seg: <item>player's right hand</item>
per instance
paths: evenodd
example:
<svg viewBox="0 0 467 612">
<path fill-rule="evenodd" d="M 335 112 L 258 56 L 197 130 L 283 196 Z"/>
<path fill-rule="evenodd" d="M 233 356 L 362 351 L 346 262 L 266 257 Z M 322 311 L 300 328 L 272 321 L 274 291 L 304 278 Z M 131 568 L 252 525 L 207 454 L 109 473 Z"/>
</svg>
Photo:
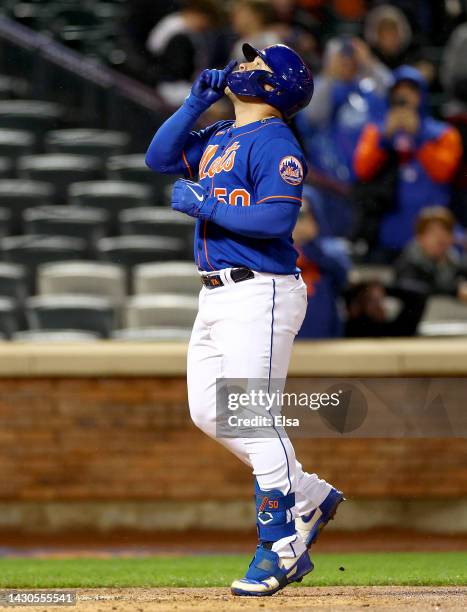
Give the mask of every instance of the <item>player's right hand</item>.
<svg viewBox="0 0 467 612">
<path fill-rule="evenodd" d="M 204 70 L 199 76 L 194 83 L 191 90 L 191 95 L 205 102 L 207 108 L 219 100 L 223 96 L 227 78 L 237 64 L 237 60 L 232 60 L 223 70 L 209 69 Z"/>
</svg>

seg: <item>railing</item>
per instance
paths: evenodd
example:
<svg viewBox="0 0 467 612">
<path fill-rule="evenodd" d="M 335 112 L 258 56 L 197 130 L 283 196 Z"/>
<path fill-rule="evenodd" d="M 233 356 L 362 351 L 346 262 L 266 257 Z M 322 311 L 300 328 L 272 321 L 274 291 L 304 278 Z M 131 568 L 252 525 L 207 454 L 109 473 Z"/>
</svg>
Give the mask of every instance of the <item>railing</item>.
<svg viewBox="0 0 467 612">
<path fill-rule="evenodd" d="M 0 16 L 0 73 L 26 78 L 31 85 L 31 95 L 35 98 L 54 101 L 63 104 L 67 112 L 65 122 L 74 125 L 124 130 L 131 133 L 134 150 L 143 150 L 154 131 L 169 112 L 155 92 L 148 87 L 102 64 L 98 61 L 67 48 L 50 37 L 32 30 L 5 17 Z"/>
</svg>

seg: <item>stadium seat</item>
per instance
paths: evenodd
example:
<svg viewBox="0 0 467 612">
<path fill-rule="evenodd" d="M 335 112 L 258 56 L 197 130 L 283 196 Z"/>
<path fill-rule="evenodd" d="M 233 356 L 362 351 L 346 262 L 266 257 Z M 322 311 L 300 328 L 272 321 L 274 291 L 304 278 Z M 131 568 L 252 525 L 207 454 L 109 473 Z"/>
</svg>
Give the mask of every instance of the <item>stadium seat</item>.
<svg viewBox="0 0 467 612">
<path fill-rule="evenodd" d="M 24 210 L 28 208 L 50 204 L 54 194 L 54 188 L 51 184 L 33 181 L 19 180 L 20 179 L 10 180 L 5 179 L 0 181 L 0 207 L 8 209 L 11 212 L 10 231 L 15 234 L 20 232 L 22 228 L 22 214 Z"/>
<path fill-rule="evenodd" d="M 152 294 L 165 293 L 193 295 L 198 295 L 201 288 L 201 283 L 200 276 L 194 264 L 189 262 L 168 262 L 164 263 L 153 263 L 143 264 L 136 266 L 133 272 L 133 281 L 135 294 Z"/>
<path fill-rule="evenodd" d="M 19 2 L 17 0 L 12 2 L 10 9 L 11 14 L 17 22 L 28 27 L 34 28 L 38 26 L 40 22 L 40 17 L 42 12 L 42 8 L 36 0 L 32 0 Z"/>
<path fill-rule="evenodd" d="M 24 130 L 33 132 L 41 141 L 44 133 L 57 127 L 63 114 L 63 110 L 61 106 L 57 104 L 45 101 L 31 100 L 0 100 L 0 128 L 6 128 Z"/>
<path fill-rule="evenodd" d="M 27 294 L 26 273 L 23 266 L 16 264 L 1 262 L 0 265 L 0 296 L 7 297 L 14 299 L 19 303 L 23 302 Z"/>
<path fill-rule="evenodd" d="M 174 342 L 178 341 L 183 342 L 188 342 L 191 335 L 191 330 L 187 328 L 157 327 L 151 327 L 147 328 L 138 328 L 140 329 L 129 328 L 117 330 L 112 333 L 112 340 L 124 342 Z"/>
<path fill-rule="evenodd" d="M 124 210 L 119 214 L 120 226 L 120 230 L 122 234 L 130 234 L 177 237 L 185 241 L 187 257 L 191 258 L 193 253 L 193 241 L 195 225 L 195 219 L 171 209 L 164 209 L 152 207 L 143 207 Z"/>
<path fill-rule="evenodd" d="M 10 231 L 11 219 L 11 211 L 6 208 L 0 208 L 0 238 L 5 236 L 9 234 L 11 230 Z"/>
<path fill-rule="evenodd" d="M 34 290 L 35 282 L 35 274 L 38 265 L 49 262 L 84 259 L 86 255 L 86 243 L 82 239 L 59 236 L 29 235 L 13 236 L 4 238 L 0 240 L 0 251 L 5 261 L 24 265 L 27 271 L 28 279 L 28 286 L 31 292 Z"/>
<path fill-rule="evenodd" d="M 196 297 L 184 296 L 177 294 L 162 294 L 160 295 L 140 295 L 132 297 L 128 299 L 125 311 L 125 317 L 126 327 L 133 328 L 161 327 L 161 326 L 191 329 L 197 314 L 198 308 L 198 300 Z"/>
<path fill-rule="evenodd" d="M 156 195 L 156 205 L 167 205 L 166 189 L 171 187 L 176 179 L 173 175 L 165 175 L 154 172 L 148 168 L 145 162 L 145 154 L 131 154 L 112 157 L 108 160 L 107 165 L 109 178 L 142 183 L 145 183 L 154 187 L 154 191 Z"/>
<path fill-rule="evenodd" d="M 467 335 L 467 305 L 454 297 L 448 296 L 434 295 L 429 298 L 421 321 L 417 330 L 418 334 L 424 336 L 463 336 Z"/>
<path fill-rule="evenodd" d="M 91 295 L 105 297 L 116 303 L 121 303 L 126 295 L 126 283 L 125 270 L 115 264 L 93 261 L 78 261 L 74 262 L 51 263 L 41 265 L 38 270 L 37 281 L 39 295 L 59 295 L 72 294 Z"/>
<path fill-rule="evenodd" d="M 108 158 L 107 164 L 108 174 L 111 179 L 118 180 L 124 180 L 142 183 L 151 184 L 153 183 L 153 173 L 145 163 L 145 154 L 131 154 L 127 155 L 119 155 Z"/>
<path fill-rule="evenodd" d="M 18 328 L 16 305 L 15 301 L 10 298 L 0 297 L 0 332 L 5 338 L 10 339 L 15 331 L 16 332 Z"/>
<path fill-rule="evenodd" d="M 22 130 L 17 130 L 2 128 L 0 130 L 0 155 L 9 158 L 16 167 L 17 158 L 24 155 L 31 154 L 34 152 L 35 144 L 35 137 L 33 133 Z"/>
<path fill-rule="evenodd" d="M 0 157 L 0 179 L 14 178 L 15 173 L 16 171 L 13 164 L 12 160 L 6 157 Z"/>
<path fill-rule="evenodd" d="M 52 23 L 50 25 L 53 32 L 60 32 L 67 27 L 80 26 L 87 29 L 98 27 L 101 21 L 91 7 L 84 2 L 78 3 L 68 3 L 62 1 L 50 3 L 46 16 Z"/>
<path fill-rule="evenodd" d="M 467 322 L 467 305 L 461 301 L 451 296 L 434 295 L 429 298 L 424 312 L 423 319 L 424 322 L 457 321 Z"/>
<path fill-rule="evenodd" d="M 24 98 L 29 92 L 29 86 L 27 82 L 23 79 L 18 78 L 3 74 L 0 74 L 0 99 L 6 100 L 16 98 Z"/>
<path fill-rule="evenodd" d="M 76 295 L 53 295 L 49 296 L 34 296 L 26 300 L 26 316 L 30 330 L 78 330 L 89 331 L 97 334 L 102 338 L 108 338 L 115 325 L 115 309 L 110 300 L 100 297 Z"/>
<path fill-rule="evenodd" d="M 81 238 L 85 240 L 90 254 L 94 254 L 97 241 L 108 233 L 108 223 L 109 215 L 107 211 L 97 208 L 73 206 L 47 206 L 31 208 L 24 211 L 23 216 L 23 222 L 25 233 L 34 234 L 57 235 Z"/>
<path fill-rule="evenodd" d="M 128 134 L 122 132 L 94 129 L 66 129 L 50 131 L 45 137 L 45 148 L 48 152 L 55 153 L 63 153 L 89 155 L 105 158 L 122 153 L 128 145 L 130 139 Z"/>
<path fill-rule="evenodd" d="M 69 184 L 81 181 L 92 181 L 103 177 L 103 173 L 100 159 L 96 157 L 60 153 L 58 154 L 50 154 L 27 156 L 23 157 L 18 160 L 18 175 L 23 178 L 51 183 L 55 186 L 55 191 L 54 202 L 57 204 L 63 204 L 67 201 Z"/>
<path fill-rule="evenodd" d="M 388 286 L 392 284 L 394 280 L 394 269 L 390 266 L 367 264 L 363 265 L 355 265 L 350 272 L 349 281 L 353 284 L 363 282 L 378 281 L 382 283 L 383 285 Z"/>
<path fill-rule="evenodd" d="M 130 236 L 123 236 L 108 238 L 104 238 L 98 241 L 97 248 L 99 259 L 123 265 L 129 268 L 142 263 L 167 261 L 174 260 L 183 259 L 185 251 L 185 247 L 183 241 L 175 238 L 142 236 L 134 235 Z"/>
<path fill-rule="evenodd" d="M 54 343 L 58 343 L 62 342 L 67 343 L 79 343 L 99 340 L 100 338 L 99 334 L 87 331 L 73 330 L 40 330 L 36 331 L 32 330 L 25 330 L 14 333 L 11 339 L 16 342 Z"/>
<path fill-rule="evenodd" d="M 419 324 L 417 331 L 418 335 L 426 337 L 456 337 L 467 336 L 467 322 L 435 321 L 432 322 L 426 321 Z"/>
<path fill-rule="evenodd" d="M 92 181 L 71 184 L 69 190 L 69 202 L 74 205 L 97 207 L 106 209 L 110 215 L 110 222 L 113 229 L 117 229 L 118 213 L 125 208 L 143 206 L 151 203 L 153 196 L 152 190 L 150 186 L 134 183 L 118 181 Z"/>
</svg>

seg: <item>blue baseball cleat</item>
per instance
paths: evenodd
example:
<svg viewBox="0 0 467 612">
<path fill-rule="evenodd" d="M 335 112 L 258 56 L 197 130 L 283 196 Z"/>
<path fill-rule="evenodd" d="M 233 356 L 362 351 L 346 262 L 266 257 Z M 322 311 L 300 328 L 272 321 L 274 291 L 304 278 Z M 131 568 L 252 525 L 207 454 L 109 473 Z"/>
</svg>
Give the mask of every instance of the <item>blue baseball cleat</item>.
<svg viewBox="0 0 467 612">
<path fill-rule="evenodd" d="M 278 554 L 259 544 L 255 555 L 244 578 L 233 582 L 231 586 L 231 591 L 233 595 L 242 596 L 270 596 L 282 589 L 289 584 L 293 582 L 300 582 L 304 576 L 312 571 L 314 567 L 307 550 L 297 557 L 281 559 Z"/>
<path fill-rule="evenodd" d="M 296 530 L 302 538 L 305 544 L 308 549 L 315 543 L 321 531 L 329 521 L 333 519 L 340 503 L 346 500 L 343 493 L 332 487 L 330 492 L 323 502 L 314 510 L 308 514 L 295 519 Z"/>
</svg>

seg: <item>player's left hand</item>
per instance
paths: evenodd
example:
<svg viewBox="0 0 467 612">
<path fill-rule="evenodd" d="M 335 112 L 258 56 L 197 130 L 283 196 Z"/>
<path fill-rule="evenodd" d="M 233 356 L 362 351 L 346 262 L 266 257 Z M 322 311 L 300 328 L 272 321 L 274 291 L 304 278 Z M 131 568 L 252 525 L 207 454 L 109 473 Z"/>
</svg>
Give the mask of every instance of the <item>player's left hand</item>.
<svg viewBox="0 0 467 612">
<path fill-rule="evenodd" d="M 212 214 L 216 203 L 216 199 L 209 196 L 206 190 L 198 183 L 185 179 L 178 179 L 174 185 L 172 195 L 172 207 L 173 209 L 184 213 L 192 217 L 204 219 L 209 219 Z"/>
</svg>

